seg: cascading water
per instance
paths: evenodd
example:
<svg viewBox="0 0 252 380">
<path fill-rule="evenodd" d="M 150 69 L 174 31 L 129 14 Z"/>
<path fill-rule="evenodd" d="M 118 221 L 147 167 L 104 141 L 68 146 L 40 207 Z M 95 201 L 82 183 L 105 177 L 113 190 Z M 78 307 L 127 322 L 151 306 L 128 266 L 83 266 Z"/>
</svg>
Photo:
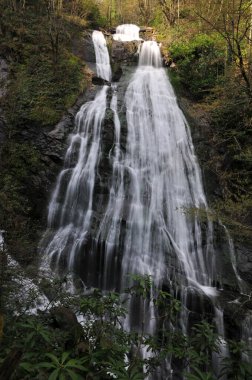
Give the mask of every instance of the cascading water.
<svg viewBox="0 0 252 380">
<path fill-rule="evenodd" d="M 64 167 L 58 178 L 56 187 L 49 206 L 48 221 L 48 229 L 41 244 L 42 250 L 49 259 L 52 268 L 57 271 L 65 270 L 77 272 L 88 286 L 99 286 L 104 290 L 116 288 L 122 292 L 129 284 L 129 274 L 151 275 L 156 286 L 174 283 L 173 288 L 178 289 L 184 307 L 181 316 L 181 327 L 186 333 L 188 316 L 186 308 L 190 292 L 205 294 L 212 300 L 220 335 L 224 335 L 222 312 L 215 302 L 217 280 L 215 276 L 215 253 L 213 243 L 213 224 L 208 218 L 208 207 L 202 184 L 201 175 L 194 151 L 189 127 L 177 103 L 175 95 L 162 64 L 160 49 L 155 41 L 147 41 L 142 44 L 139 60 L 139 65 L 128 86 L 124 100 L 126 111 L 127 133 L 126 141 L 122 142 L 124 138 L 117 105 L 117 89 L 115 85 L 102 87 L 93 101 L 84 104 L 76 116 L 76 127 L 66 154 Z M 97 223 L 97 212 L 98 206 L 94 204 L 95 186 L 102 180 L 102 174 L 99 168 L 103 146 L 102 134 L 107 106 L 108 92 L 113 92 L 109 108 L 113 114 L 114 140 L 107 155 L 110 165 L 111 178 L 105 178 L 110 192 L 103 199 L 101 217 Z M 129 316 L 126 322 L 126 329 L 136 328 L 144 319 L 146 331 L 154 334 L 156 327 L 154 309 L 148 301 L 141 305 L 129 305 Z M 105 38 L 101 32 L 95 31 L 92 36 L 97 60 L 97 75 L 108 81 L 112 78 Z M 125 36 L 120 40 L 139 39 L 139 28 L 131 25 L 117 27 L 117 34 Z"/>
<path fill-rule="evenodd" d="M 57 184 L 49 206 L 48 219 L 48 230 L 41 244 L 46 255 L 49 255 L 49 260 L 54 268 L 59 271 L 62 266 L 73 272 L 76 255 L 80 252 L 81 248 L 85 241 L 90 226 L 93 210 L 93 196 L 96 174 L 96 169 L 99 158 L 101 146 L 100 140 L 102 123 L 104 118 L 107 104 L 107 96 L 108 86 L 103 86 L 96 96 L 94 100 L 83 105 L 76 116 L 76 124 L 75 133 L 72 135 L 69 147 L 66 154 L 64 168 L 58 178 Z M 109 57 L 105 39 L 102 33 L 98 31 L 94 31 L 92 37 L 95 49 L 97 64 L 97 75 L 106 80 L 110 80 L 111 76 L 111 69 L 109 61 Z"/>
<path fill-rule="evenodd" d="M 132 24 L 122 24 L 124 25 L 119 25 L 116 29 L 116 34 L 113 35 L 113 39 L 119 41 L 133 41 L 140 40 L 139 34 L 140 30 L 141 29 L 137 26 Z"/>
<path fill-rule="evenodd" d="M 96 59 L 96 64 L 97 76 L 110 82 L 112 73 L 111 72 L 110 60 L 106 42 L 105 38 L 102 32 L 98 31 L 94 31 L 92 35 L 92 38 L 94 46 Z"/>
</svg>

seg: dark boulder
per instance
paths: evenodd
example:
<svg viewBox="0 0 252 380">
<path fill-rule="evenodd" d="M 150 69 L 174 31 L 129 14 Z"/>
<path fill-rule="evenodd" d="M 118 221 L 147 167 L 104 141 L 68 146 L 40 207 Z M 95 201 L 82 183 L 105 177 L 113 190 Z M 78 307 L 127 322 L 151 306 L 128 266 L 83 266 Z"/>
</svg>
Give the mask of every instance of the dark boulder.
<svg viewBox="0 0 252 380">
<path fill-rule="evenodd" d="M 117 41 L 113 40 L 112 45 L 112 49 L 111 53 L 112 61 L 121 62 L 126 62 L 131 63 L 129 62 L 134 62 L 136 63 L 138 59 L 138 53 L 139 45 L 143 42 L 141 41 L 137 41 L 125 42 Z"/>
<path fill-rule="evenodd" d="M 55 307 L 50 310 L 50 314 L 52 318 L 52 326 L 61 330 L 67 333 L 66 342 L 66 348 L 69 348 L 75 346 L 80 340 L 82 336 L 83 330 L 82 332 L 82 327 L 79 323 L 75 314 L 69 309 L 65 307 L 61 306 L 57 307 Z"/>
</svg>

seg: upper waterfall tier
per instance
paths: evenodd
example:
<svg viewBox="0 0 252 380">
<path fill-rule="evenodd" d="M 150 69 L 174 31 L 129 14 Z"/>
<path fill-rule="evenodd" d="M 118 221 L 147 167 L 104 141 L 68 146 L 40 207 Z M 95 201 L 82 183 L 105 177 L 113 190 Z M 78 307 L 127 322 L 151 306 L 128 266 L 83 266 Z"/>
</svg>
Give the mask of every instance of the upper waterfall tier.
<svg viewBox="0 0 252 380">
<path fill-rule="evenodd" d="M 137 26 L 133 24 L 122 24 L 124 25 L 119 25 L 116 29 L 116 34 L 113 35 L 114 40 L 127 42 L 128 41 L 141 40 L 139 36 L 140 28 Z"/>
<path fill-rule="evenodd" d="M 154 41 L 145 41 L 141 47 L 139 59 L 139 66 L 146 66 L 161 67 L 162 65 L 162 59 L 160 49 L 158 44 Z"/>
<path fill-rule="evenodd" d="M 96 58 L 96 64 L 97 76 L 110 82 L 112 74 L 111 71 L 110 60 L 106 42 L 106 40 L 102 32 L 98 31 L 93 31 L 92 38 L 94 46 Z"/>
</svg>

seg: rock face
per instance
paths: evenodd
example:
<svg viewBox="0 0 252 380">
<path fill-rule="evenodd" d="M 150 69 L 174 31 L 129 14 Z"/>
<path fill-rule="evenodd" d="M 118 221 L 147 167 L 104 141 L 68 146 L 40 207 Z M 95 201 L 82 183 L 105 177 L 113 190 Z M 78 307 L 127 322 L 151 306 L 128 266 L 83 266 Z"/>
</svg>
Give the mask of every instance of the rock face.
<svg viewBox="0 0 252 380">
<path fill-rule="evenodd" d="M 117 62 L 131 63 L 132 62 L 136 63 L 138 60 L 138 54 L 139 46 L 141 45 L 141 41 L 122 42 L 113 40 L 112 42 L 111 53 L 112 63 Z"/>
<path fill-rule="evenodd" d="M 241 244 L 241 243 L 236 245 L 237 259 L 237 266 L 241 277 L 247 282 L 251 284 L 252 284 L 252 244 L 246 243 Z"/>
<path fill-rule="evenodd" d="M 96 91 L 95 87 L 91 87 L 85 94 L 81 94 L 74 105 L 68 111 L 53 129 L 47 127 L 38 129 L 37 126 L 27 126 L 21 130 L 18 139 L 21 141 L 30 143 L 32 141 L 33 146 L 37 149 L 40 154 L 41 160 L 41 169 L 36 173 L 31 173 L 32 184 L 33 188 L 31 196 L 33 198 L 34 210 L 34 216 L 39 219 L 42 218 L 42 222 L 45 227 L 45 220 L 47 213 L 47 207 L 52 190 L 58 173 L 62 168 L 64 157 L 68 144 L 67 138 L 74 129 L 75 125 L 75 116 L 82 104 L 92 99 Z"/>
<path fill-rule="evenodd" d="M 73 41 L 72 48 L 74 54 L 76 55 L 85 62 L 92 71 L 95 72 L 95 67 L 96 63 L 95 54 L 94 48 L 92 40 L 92 31 L 88 31 L 83 34 L 82 45 L 80 45 L 78 41 Z"/>
<path fill-rule="evenodd" d="M 61 306 L 62 307 L 55 307 L 50 310 L 50 312 L 53 322 L 53 326 L 65 332 L 67 337 L 66 338 L 65 349 L 69 349 L 76 346 L 76 345 L 79 341 L 82 335 L 82 327 L 78 322 L 76 315 L 69 309 Z"/>
</svg>

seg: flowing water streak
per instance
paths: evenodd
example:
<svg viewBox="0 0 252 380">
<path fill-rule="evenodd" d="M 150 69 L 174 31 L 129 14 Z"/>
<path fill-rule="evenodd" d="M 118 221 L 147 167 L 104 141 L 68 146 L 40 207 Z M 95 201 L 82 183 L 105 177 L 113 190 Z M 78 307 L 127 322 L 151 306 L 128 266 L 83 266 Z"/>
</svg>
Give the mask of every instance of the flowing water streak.
<svg viewBox="0 0 252 380">
<path fill-rule="evenodd" d="M 140 28 L 137 26 L 133 24 L 122 24 L 124 25 L 119 25 L 116 29 L 116 34 L 113 35 L 113 39 L 119 41 L 124 41 L 124 42 L 137 40 L 141 40 L 141 38 L 139 36 Z"/>
<path fill-rule="evenodd" d="M 225 225 L 224 226 L 220 220 L 219 222 L 220 226 L 223 228 L 227 239 L 229 251 L 229 255 L 231 263 L 237 282 L 238 286 L 241 293 L 246 293 L 246 286 L 244 282 L 240 276 L 237 270 L 237 262 L 235 252 L 234 244 L 229 232 Z"/>
<path fill-rule="evenodd" d="M 212 229 L 210 221 L 207 226 L 207 243 L 203 248 L 203 237 L 197 209 L 207 210 L 207 204 L 202 185 L 200 170 L 195 156 L 189 128 L 181 110 L 178 106 L 174 92 L 162 66 L 160 50 L 156 42 L 148 41 L 143 43 L 139 60 L 139 66 L 127 90 L 125 98 L 127 113 L 128 139 L 124 165 L 131 179 L 129 189 L 131 196 L 127 221 L 128 225 L 125 242 L 125 252 L 123 256 L 123 273 L 140 271 L 146 274 L 145 267 L 158 283 L 171 275 L 167 266 L 167 252 L 174 251 L 189 283 L 203 290 L 213 285 L 214 255 L 212 251 Z"/>
<path fill-rule="evenodd" d="M 162 66 L 160 50 L 156 42 L 149 41 L 143 43 L 139 60 L 139 65 L 127 89 L 125 97 L 127 124 L 127 139 L 125 153 L 120 148 L 120 135 L 121 127 L 117 115 L 115 93 L 111 103 L 111 108 L 114 112 L 115 136 L 115 147 L 113 155 L 113 172 L 110 196 L 106 212 L 97 235 L 97 241 L 105 241 L 103 286 L 107 286 L 114 274 L 111 269 L 116 267 L 116 262 L 121 261 L 119 285 L 122 291 L 128 284 L 128 274 L 152 275 L 157 286 L 170 282 L 174 272 L 170 267 L 171 255 L 176 260 L 183 274 L 178 280 L 184 286 L 188 285 L 212 297 L 216 293 L 213 287 L 215 262 L 213 249 L 212 224 L 208 220 L 206 224 L 206 231 L 203 237 L 202 226 L 198 209 L 202 209 L 207 214 L 207 204 L 202 185 L 200 170 L 195 156 L 189 128 L 177 102 L 171 85 Z M 155 332 L 155 317 L 152 306 L 146 304 L 129 306 L 135 313 L 129 313 L 127 329 L 136 328 L 144 319 L 146 330 L 151 333 Z M 116 253 L 120 252 L 120 259 Z"/>
<path fill-rule="evenodd" d="M 102 32 L 98 31 L 93 31 L 92 36 L 92 38 L 94 46 L 96 59 L 96 66 L 97 76 L 108 81 L 110 81 L 112 75 L 110 63 L 110 59 L 107 47 L 106 40 Z"/>
<path fill-rule="evenodd" d="M 96 96 L 94 100 L 86 103 L 82 106 L 76 116 L 75 126 L 75 131 L 71 138 L 70 144 L 65 157 L 64 168 L 59 175 L 56 186 L 49 206 L 48 219 L 48 229 L 41 243 L 42 249 L 53 267 L 58 271 L 63 267 L 69 270 L 73 270 L 77 255 L 85 241 L 91 223 L 93 211 L 93 196 L 96 173 L 96 169 L 99 162 L 101 131 L 107 105 L 107 96 L 108 86 L 103 86 Z M 92 35 L 96 54 L 97 64 L 97 75 L 106 80 L 110 80 L 111 76 L 111 69 L 109 63 L 109 57 L 104 37 L 101 32 L 94 31 Z"/>
</svg>

